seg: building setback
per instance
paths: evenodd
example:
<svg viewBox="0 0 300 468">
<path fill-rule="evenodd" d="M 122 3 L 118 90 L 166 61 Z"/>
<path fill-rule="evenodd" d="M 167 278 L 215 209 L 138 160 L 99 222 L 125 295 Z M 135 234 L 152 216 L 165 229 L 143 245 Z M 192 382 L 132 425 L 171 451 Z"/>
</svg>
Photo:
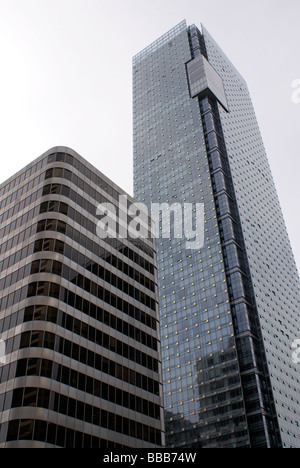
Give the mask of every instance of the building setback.
<svg viewBox="0 0 300 468">
<path fill-rule="evenodd" d="M 300 427 L 299 366 L 291 360 L 293 340 L 300 338 L 299 303 L 300 292 L 299 278 L 268 161 L 246 83 L 204 27 L 189 26 L 183 21 L 133 58 L 134 196 L 149 206 L 153 203 L 204 203 L 204 244 L 198 241 L 198 249 L 186 250 L 184 240 L 171 235 L 169 239 L 159 238 L 157 244 L 161 323 L 165 415 L 167 447 L 196 446 L 205 448 L 226 447 L 300 447 Z"/>
<path fill-rule="evenodd" d="M 65 147 L 58 147 L 50 150 L 0 186 L 0 234 L 1 240 L 0 263 L 0 337 L 6 348 L 5 360 L 0 367 L 0 447 L 135 448 L 155 448 L 164 444 L 162 400 L 160 338 L 157 296 L 156 254 L 153 240 L 115 239 L 99 239 L 96 234 L 96 209 L 98 204 L 109 202 L 118 207 L 118 198 L 125 193 L 75 152 Z"/>
</svg>

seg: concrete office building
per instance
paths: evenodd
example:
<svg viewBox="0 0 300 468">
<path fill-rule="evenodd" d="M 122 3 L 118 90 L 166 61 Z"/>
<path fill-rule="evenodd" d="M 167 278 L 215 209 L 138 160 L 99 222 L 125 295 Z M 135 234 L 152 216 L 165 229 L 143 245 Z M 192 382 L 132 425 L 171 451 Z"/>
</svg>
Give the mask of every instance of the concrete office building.
<svg viewBox="0 0 300 468">
<path fill-rule="evenodd" d="M 291 360 L 293 339 L 300 338 L 299 301 L 300 293 L 299 278 L 275 187 L 247 86 L 244 80 L 205 28 L 190 27 L 183 21 L 133 58 L 134 177 L 134 197 L 150 206 L 154 203 L 204 203 L 204 243 L 199 242 L 198 249 L 186 249 L 184 242 L 174 237 L 158 239 L 157 245 L 161 319 L 164 395 L 167 447 L 180 447 L 300 447 L 300 427 L 299 366 Z"/>
<path fill-rule="evenodd" d="M 96 205 L 108 202 L 118 207 L 118 196 L 125 193 L 75 152 L 65 147 L 58 147 L 50 150 L 0 186 L 0 232 L 1 240 L 0 263 L 0 337 L 6 348 L 5 358 L 0 364 L 0 447 L 137 448 L 159 447 L 164 443 L 162 401 L 160 340 L 157 293 L 156 253 L 152 239 L 141 240 L 112 238 L 100 239 L 97 235 Z"/>
</svg>

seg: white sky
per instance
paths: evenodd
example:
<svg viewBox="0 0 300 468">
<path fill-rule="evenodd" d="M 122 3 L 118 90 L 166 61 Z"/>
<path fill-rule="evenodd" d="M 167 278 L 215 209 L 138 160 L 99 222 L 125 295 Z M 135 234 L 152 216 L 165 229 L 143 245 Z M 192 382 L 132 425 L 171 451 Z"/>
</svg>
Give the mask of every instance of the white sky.
<svg viewBox="0 0 300 468">
<path fill-rule="evenodd" d="M 71 147 L 128 192 L 132 194 L 132 81 L 131 70 L 132 56 L 182 20 L 198 25 L 202 22 L 247 81 L 257 115 L 299 269 L 300 269 L 299 218 L 300 184 L 299 180 L 300 158 L 300 105 L 292 102 L 292 82 L 300 77 L 299 49 L 300 45 L 300 0 L 154 0 L 0 0 L 0 108 L 1 160 L 0 183 L 53 146 L 62 145 Z"/>
</svg>

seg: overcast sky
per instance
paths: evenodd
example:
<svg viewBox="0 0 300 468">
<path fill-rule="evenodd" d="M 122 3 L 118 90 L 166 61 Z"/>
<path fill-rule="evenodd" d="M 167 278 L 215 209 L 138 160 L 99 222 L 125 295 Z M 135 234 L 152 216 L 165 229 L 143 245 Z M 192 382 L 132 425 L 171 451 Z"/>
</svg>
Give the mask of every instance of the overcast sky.
<svg viewBox="0 0 300 468">
<path fill-rule="evenodd" d="M 292 83 L 300 77 L 299 49 L 300 45 L 300 0 L 109 0 L 0 0 L 0 49 L 1 65 L 0 80 L 1 182 L 53 146 L 62 145 L 71 147 L 128 192 L 132 194 L 132 81 L 131 70 L 132 56 L 184 19 L 197 25 L 203 23 L 247 81 L 257 115 L 299 269 L 300 269 L 299 216 L 300 186 L 299 178 L 300 160 L 300 104 L 292 101 Z"/>
</svg>

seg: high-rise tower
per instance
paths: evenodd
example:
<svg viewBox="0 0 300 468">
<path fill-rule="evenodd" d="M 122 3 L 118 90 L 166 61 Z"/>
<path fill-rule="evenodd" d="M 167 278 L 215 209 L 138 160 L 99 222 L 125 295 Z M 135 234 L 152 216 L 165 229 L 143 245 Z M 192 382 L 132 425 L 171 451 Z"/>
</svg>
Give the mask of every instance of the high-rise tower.
<svg viewBox="0 0 300 468">
<path fill-rule="evenodd" d="M 1 355 L 0 370 L 0 447 L 10 448 L 35 447 L 100 448 L 152 448 L 164 445 L 163 426 L 160 343 L 157 300 L 156 258 L 153 240 L 137 240 L 129 238 L 98 238 L 97 206 L 109 203 L 117 208 L 120 196 L 128 197 L 123 191 L 75 152 L 65 147 L 58 147 L 50 150 L 0 186 L 0 343 L 5 344 L 5 356 Z"/>
<path fill-rule="evenodd" d="M 293 339 L 300 338 L 299 313 L 299 278 L 272 176 L 246 83 L 204 27 L 187 26 L 185 20 L 133 58 L 134 150 L 134 195 L 142 203 L 204 203 L 204 243 L 199 242 L 198 249 L 186 249 L 183 241 L 172 234 L 169 239 L 159 238 L 157 242 L 162 341 L 166 434 L 168 446 L 232 447 L 300 447 L 300 427 L 299 366 L 291 360 Z"/>
</svg>

